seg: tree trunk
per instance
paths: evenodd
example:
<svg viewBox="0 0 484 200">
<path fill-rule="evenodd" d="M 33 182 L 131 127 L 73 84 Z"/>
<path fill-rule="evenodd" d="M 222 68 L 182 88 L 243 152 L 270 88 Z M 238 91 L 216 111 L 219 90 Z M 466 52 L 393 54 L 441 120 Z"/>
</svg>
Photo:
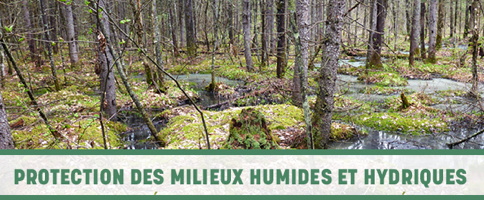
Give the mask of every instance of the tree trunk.
<svg viewBox="0 0 484 200">
<path fill-rule="evenodd" d="M 406 7 L 405 11 L 405 15 L 407 20 L 405 20 L 406 24 L 406 28 L 407 34 L 411 34 L 412 28 L 413 25 L 411 21 L 407 19 L 411 19 L 411 14 L 410 16 L 411 8 L 412 4 L 411 3 L 409 0 L 405 0 L 405 7 Z"/>
<path fill-rule="evenodd" d="M 233 2 L 231 1 L 227 1 L 227 14 L 228 20 L 227 18 L 228 23 L 227 28 L 228 28 L 229 44 L 232 46 L 230 47 L 234 47 L 235 43 L 234 29 L 233 16 Z"/>
<path fill-rule="evenodd" d="M 196 42 L 197 40 L 195 30 L 194 14 L 195 14 L 193 10 L 194 9 L 193 4 L 193 0 L 185 0 L 185 20 L 186 32 L 187 50 L 187 54 L 190 56 L 196 56 L 197 52 L 197 47 Z"/>
<path fill-rule="evenodd" d="M 10 129 L 5 110 L 5 106 L 3 103 L 3 101 L 1 93 L 0 94 L 0 149 L 13 149 L 15 148 Z"/>
<path fill-rule="evenodd" d="M 477 57 L 478 57 L 479 35 L 479 25 L 480 17 L 479 13 L 480 9 L 480 4 L 479 0 L 473 0 L 471 7 L 470 27 L 471 29 L 472 38 L 471 38 L 469 46 L 471 46 L 473 50 L 472 57 L 472 84 L 470 94 L 474 97 L 479 98 L 478 84 L 479 84 Z"/>
<path fill-rule="evenodd" d="M 50 66 L 51 72 L 54 82 L 55 90 L 57 91 L 61 90 L 59 81 L 57 75 L 54 58 L 52 54 L 53 53 L 51 42 L 46 42 L 47 51 L 50 62 Z M 50 40 L 50 34 L 48 20 L 47 22 L 47 17 L 45 5 L 45 0 L 39 0 L 40 4 L 40 9 L 42 21 L 42 23 L 44 30 L 44 38 L 45 42 Z"/>
<path fill-rule="evenodd" d="M 467 38 L 469 33 L 469 23 L 471 23 L 469 19 L 470 12 L 472 8 L 471 7 L 471 1 L 473 0 L 466 0 L 465 9 L 465 14 L 464 29 L 463 38 Z"/>
<path fill-rule="evenodd" d="M 268 27 L 270 22 L 267 21 L 268 10 L 270 9 L 264 1 L 260 1 L 261 7 L 262 18 L 261 16 L 262 23 L 261 21 L 262 26 L 261 43 L 262 43 L 261 54 L 261 58 L 260 71 L 262 71 L 262 68 L 268 65 L 269 59 L 268 61 L 268 56 L 269 38 Z"/>
<path fill-rule="evenodd" d="M 428 57 L 427 62 L 435 64 L 437 60 L 436 59 L 436 46 L 437 26 L 437 0 L 430 0 L 429 11 L 429 38 L 429 46 Z"/>
<path fill-rule="evenodd" d="M 341 38 L 341 32 L 344 20 L 343 16 L 345 9 L 345 0 L 334 0 L 327 6 L 327 15 L 326 28 L 324 40 L 323 54 L 321 67 L 319 73 L 318 82 L 317 97 L 315 106 L 315 110 L 312 116 L 312 122 L 315 148 L 327 148 L 331 131 L 331 127 L 334 103 L 334 97 L 336 78 L 336 73 L 338 66 L 338 58 L 340 54 Z"/>
<path fill-rule="evenodd" d="M 418 53 L 418 39 L 420 35 L 419 33 L 420 29 L 420 15 L 421 5 L 420 0 L 414 0 L 413 11 L 412 23 L 412 27 L 410 37 L 410 50 L 409 61 L 409 65 L 412 66 L 414 65 L 415 55 L 419 54 Z"/>
<path fill-rule="evenodd" d="M 368 69 L 382 69 L 383 67 L 381 60 L 381 51 L 383 42 L 386 14 L 388 4 L 387 0 L 374 0 L 372 6 L 372 11 L 371 22 L 372 26 L 369 41 L 367 60 L 366 65 Z"/>
<path fill-rule="evenodd" d="M 176 34 L 176 28 L 175 17 L 172 9 L 169 9 L 170 27 L 171 34 L 173 46 L 173 56 L 175 57 L 179 57 L 179 51 L 178 42 Z M 173 6 L 175 10 L 177 7 L 177 6 Z"/>
<path fill-rule="evenodd" d="M 63 11 L 65 22 L 66 32 L 66 36 L 67 36 L 66 40 L 68 43 L 69 50 L 69 54 L 71 65 L 72 66 L 76 66 L 77 62 L 79 61 L 78 54 L 78 49 L 77 42 L 75 39 L 76 32 L 75 29 L 72 6 L 72 2 L 69 3 L 60 5 Z"/>
<path fill-rule="evenodd" d="M 217 50 L 219 41 L 218 33 L 219 27 L 219 1 L 217 0 L 212 0 L 212 8 L 214 20 L 213 37 L 214 35 L 214 46 L 212 51 L 211 60 L 211 83 L 209 88 L 212 92 L 214 91 L 216 86 L 216 82 L 215 77 L 216 77 L 215 72 L 215 54 Z"/>
<path fill-rule="evenodd" d="M 109 20 L 105 13 L 103 13 L 100 18 L 100 24 L 98 36 L 99 47 L 98 52 L 100 70 L 100 74 L 101 91 L 104 95 L 103 102 L 101 102 L 101 112 L 105 112 L 107 118 L 113 120 L 117 120 L 116 113 L 117 113 L 116 102 L 116 86 L 113 68 L 114 64 L 114 57 L 112 53 L 107 46 L 110 41 L 111 43 L 111 30 Z M 105 5 L 104 0 L 99 0 L 99 6 L 105 9 L 107 9 Z"/>
<path fill-rule="evenodd" d="M 1 89 L 4 85 L 4 84 L 5 77 L 7 73 L 6 64 L 5 66 L 6 61 L 3 49 L 4 48 L 0 46 L 0 87 Z"/>
<path fill-rule="evenodd" d="M 426 11 L 426 7 L 425 2 L 422 2 L 421 5 L 420 22 L 420 29 L 421 27 L 420 34 L 420 42 L 421 46 L 420 48 L 421 58 L 422 60 L 426 59 L 427 55 L 426 57 L 425 37 L 426 36 L 425 31 L 425 21 L 426 17 L 425 15 Z"/>
<path fill-rule="evenodd" d="M 311 121 L 309 104 L 307 99 L 308 83 L 308 75 L 309 53 L 310 29 L 310 5 L 310 0 L 298 0 L 296 7 L 296 15 L 299 38 L 296 38 L 296 40 L 299 45 L 296 45 L 296 49 L 299 49 L 299 53 L 296 54 L 299 55 L 299 60 L 297 68 L 300 74 L 294 74 L 295 77 L 299 75 L 300 87 L 300 94 L 304 113 L 304 117 L 306 124 L 306 132 L 308 135 L 308 149 L 314 149 L 313 141 Z"/>
<path fill-rule="evenodd" d="M 161 18 L 158 14 L 157 10 L 157 6 L 158 0 L 152 0 L 152 8 L 151 12 L 152 16 L 153 33 L 154 53 L 156 60 L 157 64 L 162 68 L 164 67 L 162 52 L 161 42 L 162 40 L 161 29 L 160 24 L 161 26 Z M 160 70 L 162 69 L 158 69 L 156 74 L 156 78 L 153 82 L 157 84 L 157 90 L 160 92 L 164 93 L 166 89 L 164 81 L 164 73 Z"/>
<path fill-rule="evenodd" d="M 275 47 L 273 40 L 274 42 L 274 0 L 265 0 L 266 2 L 266 8 L 265 17 L 267 37 L 268 52 L 267 53 L 269 57 L 272 51 L 273 53 L 274 45 Z"/>
<path fill-rule="evenodd" d="M 277 64 L 276 68 L 277 77 L 281 79 L 284 75 L 287 63 L 286 60 L 286 21 L 285 17 L 286 13 L 286 0 L 278 0 L 277 5 L 277 18 L 276 16 L 277 26 L 278 37 L 277 46 Z"/>
<path fill-rule="evenodd" d="M 442 48 L 442 44 L 443 32 L 445 20 L 445 4 L 444 0 L 439 0 L 438 5 L 438 15 L 437 28 L 436 45 L 436 49 L 437 51 L 441 49 Z"/>
<path fill-rule="evenodd" d="M 38 54 L 36 47 L 36 44 L 34 40 L 34 37 L 31 30 L 27 33 L 27 37 L 26 39 L 28 44 L 30 55 L 31 61 L 35 62 L 36 68 L 40 68 L 42 63 L 41 58 Z M 30 12 L 28 6 L 29 1 L 27 0 L 23 0 L 22 3 L 22 8 L 25 26 L 25 27 L 29 29 L 33 27 L 31 21 L 30 16 Z"/>
<path fill-rule="evenodd" d="M 184 10 L 185 4 L 185 0 L 173 0 L 178 2 L 177 8 L 178 22 L 178 26 L 180 33 L 180 45 L 183 47 L 186 41 L 185 42 L 186 35 L 185 30 L 185 15 Z"/>
<path fill-rule="evenodd" d="M 250 0 L 244 0 L 243 3 L 243 9 L 242 20 L 244 36 L 244 53 L 246 61 L 247 69 L 249 72 L 253 71 L 253 62 L 251 52 L 251 43 L 250 22 L 251 13 L 250 4 Z"/>
<path fill-rule="evenodd" d="M 455 24 L 454 19 L 455 17 L 453 5 L 453 0 L 450 0 L 449 10 L 450 14 L 449 13 L 450 23 L 450 38 L 452 39 L 454 36 L 455 29 L 454 22 Z"/>
</svg>

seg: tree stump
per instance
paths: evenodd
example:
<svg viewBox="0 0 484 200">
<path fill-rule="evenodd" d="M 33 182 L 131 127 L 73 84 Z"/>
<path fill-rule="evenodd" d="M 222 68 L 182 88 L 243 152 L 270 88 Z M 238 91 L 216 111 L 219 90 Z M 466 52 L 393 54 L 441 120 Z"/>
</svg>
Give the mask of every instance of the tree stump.
<svg viewBox="0 0 484 200">
<path fill-rule="evenodd" d="M 267 122 L 264 115 L 260 112 L 252 108 L 248 108 L 241 111 L 238 117 L 232 119 L 231 121 L 227 143 L 224 147 L 230 149 L 276 149 L 278 146 L 274 136 L 272 135 L 271 130 L 267 127 Z"/>
</svg>

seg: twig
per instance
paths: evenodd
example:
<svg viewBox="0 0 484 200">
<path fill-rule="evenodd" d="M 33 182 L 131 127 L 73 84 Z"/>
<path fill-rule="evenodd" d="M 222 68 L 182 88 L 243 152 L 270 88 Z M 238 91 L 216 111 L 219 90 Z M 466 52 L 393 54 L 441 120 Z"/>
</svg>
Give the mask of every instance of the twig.
<svg viewBox="0 0 484 200">
<path fill-rule="evenodd" d="M 451 149 L 455 146 L 468 141 L 473 138 L 483 133 L 484 133 L 484 129 L 480 131 L 471 135 L 472 136 L 469 136 L 459 141 L 451 143 L 447 143 L 446 145 Z"/>
</svg>

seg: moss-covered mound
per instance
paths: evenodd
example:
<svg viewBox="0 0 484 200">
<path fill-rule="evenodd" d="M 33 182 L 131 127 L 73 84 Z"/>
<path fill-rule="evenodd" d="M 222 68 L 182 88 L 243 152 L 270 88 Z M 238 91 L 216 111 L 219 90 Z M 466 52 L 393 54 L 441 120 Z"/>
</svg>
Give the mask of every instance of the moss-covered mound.
<svg viewBox="0 0 484 200">
<path fill-rule="evenodd" d="M 230 125 L 233 118 L 237 119 L 243 109 L 252 108 L 264 114 L 267 126 L 277 141 L 280 148 L 305 148 L 306 144 L 298 145 L 306 136 L 302 109 L 291 105 L 283 104 L 265 105 L 241 108 L 232 108 L 222 111 L 203 111 L 207 125 L 212 149 L 219 149 L 224 147 L 227 143 L 230 132 Z M 187 106 L 183 107 L 179 107 L 165 111 L 161 116 L 169 120 L 166 128 L 162 129 L 159 133 L 159 137 L 164 139 L 167 144 L 164 148 L 171 149 L 193 149 L 206 148 L 206 142 L 204 138 L 203 127 L 199 115 L 192 107 Z M 334 137 L 336 141 L 342 138 L 347 139 L 353 134 L 346 134 L 346 132 L 355 130 L 342 125 L 333 125 L 335 133 L 340 136 Z"/>
<path fill-rule="evenodd" d="M 274 149 L 278 146 L 271 131 L 268 127 L 267 122 L 263 114 L 253 108 L 249 108 L 242 110 L 238 117 L 232 119 L 230 125 L 229 134 L 227 143 L 223 148 L 234 149 Z"/>
</svg>

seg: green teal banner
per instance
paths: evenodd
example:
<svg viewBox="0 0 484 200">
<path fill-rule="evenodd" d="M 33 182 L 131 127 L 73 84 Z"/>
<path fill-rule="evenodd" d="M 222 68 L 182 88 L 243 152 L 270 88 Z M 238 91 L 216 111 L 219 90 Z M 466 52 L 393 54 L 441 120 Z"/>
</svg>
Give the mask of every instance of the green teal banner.
<svg viewBox="0 0 484 200">
<path fill-rule="evenodd" d="M 484 195 L 484 151 L 474 150 L 453 151 L 443 150 L 419 151 L 373 151 L 369 150 L 303 151 L 290 150 L 284 151 L 242 151 L 222 150 L 208 151 L 204 150 L 116 151 L 82 151 L 44 150 L 24 151 L 9 150 L 0 152 L 0 195 L 0 199 L 12 198 L 16 195 L 168 195 L 172 197 L 192 197 L 189 195 L 207 195 L 211 196 L 226 195 L 254 195 L 259 197 L 294 195 L 329 195 L 328 197 L 363 195 L 456 195 Z"/>
</svg>

